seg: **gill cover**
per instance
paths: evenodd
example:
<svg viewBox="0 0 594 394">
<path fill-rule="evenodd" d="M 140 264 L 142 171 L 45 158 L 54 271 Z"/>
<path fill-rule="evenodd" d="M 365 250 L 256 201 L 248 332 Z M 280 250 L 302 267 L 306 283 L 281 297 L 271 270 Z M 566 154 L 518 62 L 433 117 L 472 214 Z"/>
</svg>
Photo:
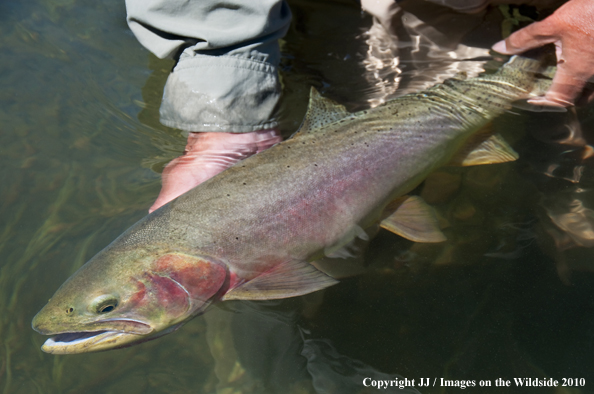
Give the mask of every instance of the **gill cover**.
<svg viewBox="0 0 594 394">
<path fill-rule="evenodd" d="M 57 335 L 49 339 L 42 348 L 45 352 L 62 354 L 88 352 L 118 348 L 145 341 L 172 331 L 192 317 L 200 313 L 208 306 L 219 290 L 223 290 L 227 275 L 226 267 L 203 258 L 177 253 L 169 253 L 156 257 L 132 253 L 135 258 L 128 255 L 124 266 L 116 264 L 107 267 L 99 262 L 107 256 L 102 256 L 84 266 L 65 283 L 43 309 L 33 318 L 33 328 L 44 335 Z M 118 259 L 115 255 L 108 252 L 108 259 Z"/>
</svg>

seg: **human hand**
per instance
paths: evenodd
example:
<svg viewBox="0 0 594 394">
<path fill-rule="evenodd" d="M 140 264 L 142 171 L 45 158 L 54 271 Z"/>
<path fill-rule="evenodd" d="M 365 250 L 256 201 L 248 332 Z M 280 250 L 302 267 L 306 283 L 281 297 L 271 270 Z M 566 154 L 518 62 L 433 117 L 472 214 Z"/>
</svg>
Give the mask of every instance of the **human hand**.
<svg viewBox="0 0 594 394">
<path fill-rule="evenodd" d="M 164 169 L 162 175 L 162 188 L 156 202 L 148 209 L 150 213 L 198 185 L 216 175 L 237 162 L 274 145 L 282 140 L 280 132 L 275 129 L 243 133 L 205 132 L 191 132 L 188 137 L 186 148 L 183 155 L 171 161 Z"/>
<path fill-rule="evenodd" d="M 557 71 L 550 88 L 544 97 L 531 99 L 529 103 L 543 105 L 570 106 L 579 99 L 589 78 L 594 77 L 594 0 L 570 0 L 558 9 L 550 16 L 542 21 L 534 23 L 517 31 L 504 40 L 493 45 L 492 50 L 505 54 L 519 54 L 527 50 L 551 43 L 555 43 L 557 60 Z M 592 94 L 584 98 L 589 102 L 592 98 Z"/>
</svg>

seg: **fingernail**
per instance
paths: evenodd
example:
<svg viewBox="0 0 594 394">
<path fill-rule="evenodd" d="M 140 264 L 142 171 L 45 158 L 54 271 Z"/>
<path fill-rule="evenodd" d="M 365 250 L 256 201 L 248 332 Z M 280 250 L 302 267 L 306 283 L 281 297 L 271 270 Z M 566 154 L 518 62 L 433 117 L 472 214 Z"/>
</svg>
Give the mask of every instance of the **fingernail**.
<svg viewBox="0 0 594 394">
<path fill-rule="evenodd" d="M 546 97 L 540 96 L 539 97 L 535 97 L 528 100 L 527 99 L 527 103 L 537 107 L 527 110 L 534 112 L 565 112 L 567 111 L 566 107 L 557 102 L 549 100 Z"/>
<path fill-rule="evenodd" d="M 507 48 L 505 40 L 503 40 L 496 43 L 492 46 L 492 50 L 493 50 L 500 53 L 505 53 L 507 52 Z"/>
<path fill-rule="evenodd" d="M 548 93 L 544 96 L 540 96 L 531 98 L 527 102 L 531 104 L 542 105 L 561 107 L 567 107 L 575 105 L 573 102 L 561 98 L 556 96 L 555 94 Z"/>
</svg>

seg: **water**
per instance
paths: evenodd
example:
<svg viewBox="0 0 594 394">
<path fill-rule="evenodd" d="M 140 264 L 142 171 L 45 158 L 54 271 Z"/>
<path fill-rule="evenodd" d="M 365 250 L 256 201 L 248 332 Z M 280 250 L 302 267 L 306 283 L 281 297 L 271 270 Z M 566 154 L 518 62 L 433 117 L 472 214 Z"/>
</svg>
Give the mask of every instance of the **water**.
<svg viewBox="0 0 594 394">
<path fill-rule="evenodd" d="M 381 231 L 365 252 L 366 272 L 325 291 L 281 302 L 226 302 L 167 336 L 132 348 L 93 354 L 54 357 L 38 350 L 45 338 L 30 329 L 30 320 L 63 281 L 87 260 L 147 212 L 160 187 L 159 169 L 184 149 L 184 137 L 157 122 L 161 91 L 172 62 L 158 60 L 141 48 L 127 28 L 123 3 L 114 1 L 42 0 L 0 3 L 1 86 L 0 181 L 0 390 L 5 393 L 364 393 L 363 379 L 436 378 L 477 381 L 526 377 L 584 378 L 587 386 L 538 392 L 585 393 L 593 390 L 594 310 L 592 263 L 592 164 L 584 155 L 594 117 L 591 106 L 567 114 L 529 114 L 518 108 L 495 123 L 523 157 L 516 163 L 460 169 L 445 169 L 432 176 L 418 192 L 438 209 L 449 242 L 435 245 L 415 244 Z M 448 29 L 445 14 L 412 7 L 395 28 L 402 40 L 395 44 L 366 16 L 351 2 L 293 1 L 294 23 L 283 44 L 284 132 L 288 136 L 302 120 L 310 85 L 354 110 L 379 104 L 388 98 L 425 87 L 460 70 L 476 73 L 483 62 L 453 60 L 483 57 L 485 48 L 501 36 L 501 14 L 494 8 L 486 15 L 464 17 Z M 417 388 L 424 393 L 454 393 L 460 388 L 435 387 Z M 463 36 L 463 46 L 454 46 L 447 38 Z"/>
</svg>

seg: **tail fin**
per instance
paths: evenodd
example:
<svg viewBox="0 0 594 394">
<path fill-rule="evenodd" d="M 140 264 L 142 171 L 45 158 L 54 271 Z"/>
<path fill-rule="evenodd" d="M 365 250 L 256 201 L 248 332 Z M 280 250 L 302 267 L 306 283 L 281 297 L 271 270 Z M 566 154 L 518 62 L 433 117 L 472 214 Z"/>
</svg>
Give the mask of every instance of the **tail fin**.
<svg viewBox="0 0 594 394">
<path fill-rule="evenodd" d="M 526 85 L 526 81 L 532 81 L 531 86 L 528 90 L 530 96 L 539 96 L 544 94 L 549 88 L 552 82 L 552 79 L 556 71 L 556 67 L 546 66 L 544 60 L 538 60 L 521 56 L 513 56 L 498 72 L 499 75 L 507 79 L 518 86 Z"/>
<path fill-rule="evenodd" d="M 517 72 L 517 70 L 528 72 L 533 72 L 535 73 L 543 71 L 543 61 L 515 55 L 503 66 L 502 71 L 503 73 L 508 72 Z"/>
</svg>

